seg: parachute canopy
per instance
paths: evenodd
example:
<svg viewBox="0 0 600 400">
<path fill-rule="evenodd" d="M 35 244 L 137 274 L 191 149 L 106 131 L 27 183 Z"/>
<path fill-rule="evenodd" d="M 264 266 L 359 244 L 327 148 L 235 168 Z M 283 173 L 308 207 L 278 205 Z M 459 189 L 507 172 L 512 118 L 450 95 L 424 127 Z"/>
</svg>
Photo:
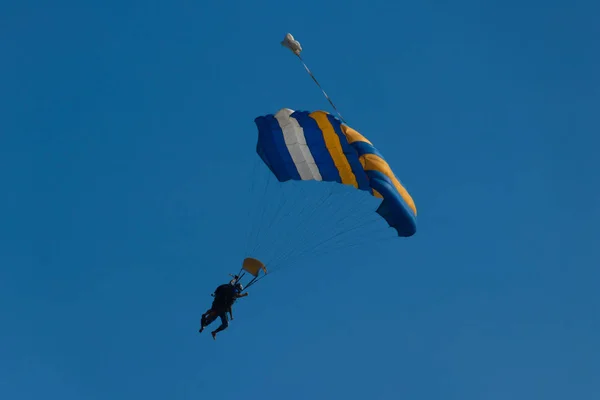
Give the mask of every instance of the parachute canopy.
<svg viewBox="0 0 600 400">
<path fill-rule="evenodd" d="M 242 269 L 250 274 L 256 278 L 257 278 L 261 270 L 262 271 L 266 274 L 267 270 L 265 266 L 262 262 L 257 259 L 248 257 L 249 258 L 245 258 L 242 265 Z"/>
<path fill-rule="evenodd" d="M 296 111 L 285 108 L 274 114 L 256 117 L 255 121 L 258 131 L 257 153 L 280 182 L 293 181 L 316 181 L 333 182 L 353 186 L 358 190 L 365 191 L 382 200 L 376 212 L 403 237 L 408 237 L 416 234 L 416 222 L 417 212 L 415 204 L 409 193 L 395 175 L 382 155 L 369 140 L 356 131 L 325 111 Z"/>
<path fill-rule="evenodd" d="M 302 47 L 299 41 L 295 40 L 293 36 L 289 33 L 287 33 L 284 39 L 281 43 L 283 46 L 289 49 L 295 54 L 299 56 L 302 50 Z"/>
</svg>

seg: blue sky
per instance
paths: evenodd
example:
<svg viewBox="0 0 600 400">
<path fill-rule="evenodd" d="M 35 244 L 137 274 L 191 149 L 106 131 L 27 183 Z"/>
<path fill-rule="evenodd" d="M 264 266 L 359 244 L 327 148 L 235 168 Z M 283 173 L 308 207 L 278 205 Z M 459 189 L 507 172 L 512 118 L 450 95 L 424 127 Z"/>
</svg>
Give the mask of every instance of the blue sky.
<svg viewBox="0 0 600 400">
<path fill-rule="evenodd" d="M 599 364 L 600 201 L 597 115 L 600 98 L 598 2 L 516 0 L 479 2 L 303 1 L 166 2 L 125 0 L 98 2 L 7 2 L 0 4 L 0 185 L 0 398 L 5 399 L 311 399 L 591 399 L 600 397 Z M 216 341 L 197 331 L 200 314 L 209 306 L 213 289 L 240 266 L 244 236 L 251 223 L 246 210 L 252 194 L 247 190 L 249 166 L 256 164 L 254 117 L 286 108 L 313 110 L 330 108 L 293 56 L 278 43 L 290 31 L 304 44 L 305 58 L 350 124 L 375 142 L 413 196 L 419 209 L 418 235 L 316 258 L 267 277 L 236 305 L 234 322 Z"/>
</svg>

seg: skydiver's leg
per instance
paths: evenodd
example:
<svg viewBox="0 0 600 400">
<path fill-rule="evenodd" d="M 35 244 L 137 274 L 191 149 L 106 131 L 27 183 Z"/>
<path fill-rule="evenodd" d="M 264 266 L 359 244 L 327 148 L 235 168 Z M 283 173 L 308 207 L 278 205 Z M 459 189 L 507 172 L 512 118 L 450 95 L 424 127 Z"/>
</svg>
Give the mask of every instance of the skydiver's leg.
<svg viewBox="0 0 600 400">
<path fill-rule="evenodd" d="M 228 325 L 228 320 L 227 316 L 226 311 L 219 314 L 219 318 L 220 317 L 222 323 L 221 324 L 216 330 L 211 333 L 213 337 L 213 339 L 216 339 L 216 335 L 217 333 L 226 329 L 227 329 Z"/>
<path fill-rule="evenodd" d="M 199 333 L 202 333 L 204 329 L 207 324 L 206 323 L 206 314 L 202 314 L 201 318 L 200 325 Z"/>
<path fill-rule="evenodd" d="M 213 310 L 209 310 L 204 314 L 202 316 L 201 323 L 201 327 L 199 331 L 201 333 L 205 327 L 211 324 L 216 319 L 217 315 Z"/>
<path fill-rule="evenodd" d="M 206 314 L 202 314 L 200 327 L 199 332 L 202 333 L 205 327 L 206 326 L 208 325 L 206 319 Z"/>
</svg>

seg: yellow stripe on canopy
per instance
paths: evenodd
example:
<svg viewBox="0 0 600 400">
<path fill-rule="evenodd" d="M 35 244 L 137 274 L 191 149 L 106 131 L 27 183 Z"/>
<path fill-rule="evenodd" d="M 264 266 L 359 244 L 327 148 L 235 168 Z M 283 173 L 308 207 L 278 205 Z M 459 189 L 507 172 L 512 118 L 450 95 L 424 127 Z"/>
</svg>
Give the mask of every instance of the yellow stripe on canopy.
<svg viewBox="0 0 600 400">
<path fill-rule="evenodd" d="M 383 199 L 383 195 L 382 195 L 377 191 L 374 189 L 372 189 L 373 195 L 375 197 Z"/>
<path fill-rule="evenodd" d="M 417 213 L 416 207 L 414 201 L 410 195 L 395 176 L 386 161 L 374 154 L 363 154 L 360 158 L 362 164 L 365 170 L 372 170 L 381 172 L 385 175 L 391 180 L 399 194 L 413 211 L 416 217 Z"/>
<path fill-rule="evenodd" d="M 358 184 L 355 176 L 346 157 L 343 152 L 340 138 L 335 132 L 333 127 L 327 117 L 329 115 L 322 111 L 311 112 L 310 117 L 314 119 L 322 132 L 325 143 L 328 150 L 340 175 L 343 184 L 351 185 L 358 189 Z"/>
<path fill-rule="evenodd" d="M 346 125 L 342 124 L 341 127 L 342 132 L 343 132 L 346 137 L 349 144 L 351 144 L 358 141 L 363 142 L 365 142 L 372 145 L 372 143 L 366 138 L 361 134 L 352 128 Z"/>
</svg>

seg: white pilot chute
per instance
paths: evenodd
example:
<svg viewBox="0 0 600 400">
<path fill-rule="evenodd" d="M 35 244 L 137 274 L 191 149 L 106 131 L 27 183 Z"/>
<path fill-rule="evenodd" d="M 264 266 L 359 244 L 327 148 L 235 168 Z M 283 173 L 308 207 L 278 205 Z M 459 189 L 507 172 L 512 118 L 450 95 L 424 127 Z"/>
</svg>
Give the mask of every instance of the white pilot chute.
<svg viewBox="0 0 600 400">
<path fill-rule="evenodd" d="M 292 34 L 288 33 L 287 33 L 284 39 L 281 43 L 283 46 L 291 50 L 295 55 L 300 56 L 301 50 L 302 52 L 302 47 L 299 41 L 295 40 Z"/>
</svg>

